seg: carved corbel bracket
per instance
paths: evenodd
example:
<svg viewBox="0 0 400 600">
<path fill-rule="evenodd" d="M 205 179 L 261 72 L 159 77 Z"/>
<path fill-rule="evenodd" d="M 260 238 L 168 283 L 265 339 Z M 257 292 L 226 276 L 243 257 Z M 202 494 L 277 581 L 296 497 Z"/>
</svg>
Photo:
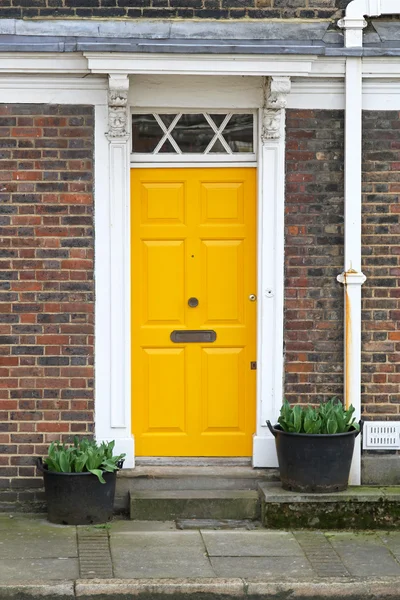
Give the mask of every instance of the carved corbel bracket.
<svg viewBox="0 0 400 600">
<path fill-rule="evenodd" d="M 264 79 L 264 98 L 263 109 L 262 132 L 261 136 L 263 144 L 269 140 L 274 139 L 279 139 L 280 135 L 281 127 L 282 111 L 287 107 L 287 95 L 290 93 L 291 85 L 290 77 L 270 77 Z"/>
<path fill-rule="evenodd" d="M 108 104 L 108 129 L 107 136 L 110 140 L 121 139 L 125 139 L 129 136 L 128 115 L 127 107 L 128 103 L 129 79 L 127 75 L 109 75 Z"/>
</svg>

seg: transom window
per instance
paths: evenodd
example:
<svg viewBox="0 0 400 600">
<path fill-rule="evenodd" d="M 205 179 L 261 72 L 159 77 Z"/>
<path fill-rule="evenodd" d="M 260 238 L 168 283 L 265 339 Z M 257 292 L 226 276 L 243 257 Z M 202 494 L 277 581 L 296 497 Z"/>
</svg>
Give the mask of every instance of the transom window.
<svg viewBox="0 0 400 600">
<path fill-rule="evenodd" d="M 250 113 L 210 113 L 206 112 L 190 113 L 158 113 L 132 114 L 132 150 L 134 154 L 149 154 L 162 156 L 169 155 L 208 155 L 212 157 L 254 153 L 254 115 Z"/>
</svg>

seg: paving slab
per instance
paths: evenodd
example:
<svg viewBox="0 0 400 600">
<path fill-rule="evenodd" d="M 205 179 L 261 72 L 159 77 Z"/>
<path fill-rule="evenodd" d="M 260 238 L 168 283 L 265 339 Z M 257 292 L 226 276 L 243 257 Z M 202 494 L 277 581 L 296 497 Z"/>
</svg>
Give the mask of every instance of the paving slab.
<svg viewBox="0 0 400 600">
<path fill-rule="evenodd" d="M 301 556 L 291 557 L 286 556 L 272 557 L 256 557 L 242 556 L 240 557 L 210 557 L 210 561 L 217 577 L 231 577 L 252 578 L 257 577 L 283 579 L 290 577 L 295 578 L 299 580 L 312 578 L 315 575 L 306 558 Z"/>
<path fill-rule="evenodd" d="M 65 526 L 61 525 L 50 524 L 47 520 L 46 515 L 40 514 L 14 514 L 0 513 L 0 531 L 12 529 L 13 531 L 20 530 L 26 531 L 28 529 L 35 529 L 39 527 L 43 524 L 47 524 L 56 528 L 65 528 Z"/>
<path fill-rule="evenodd" d="M 46 582 L 54 580 L 58 581 L 67 580 L 76 580 L 79 576 L 79 570 L 78 559 L 65 558 L 67 559 L 53 558 L 19 559 L 1 559 L 1 584 L 10 583 L 14 583 L 19 584 L 23 583 Z"/>
<path fill-rule="evenodd" d="M 260 557 L 267 556 L 271 557 L 278 556 L 305 556 L 299 544 L 291 532 L 287 532 L 258 530 L 259 531 L 202 531 L 203 539 L 209 556 L 236 557 Z"/>
<path fill-rule="evenodd" d="M 388 577 L 400 576 L 400 564 L 388 548 L 383 543 L 379 536 L 374 533 L 330 532 L 327 536 L 331 544 L 352 576 L 363 578 L 390 576 Z"/>
<path fill-rule="evenodd" d="M 362 532 L 334 531 L 230 530 L 178 530 L 175 522 L 137 522 L 118 520 L 101 527 L 75 527 L 52 525 L 41 516 L 18 515 L 11 519 L 9 515 L 0 515 L 0 600 L 25 600 L 39 598 L 70 600 L 74 598 L 108 600 L 141 596 L 141 600 L 161 600 L 163 595 L 182 600 L 189 600 L 197 595 L 205 600 L 239 597 L 253 600 L 257 596 L 268 598 L 352 600 L 400 600 L 400 531 L 384 531 Z"/>
<path fill-rule="evenodd" d="M 16 517 L 12 519 L 0 519 L 0 559 L 49 558 L 76 558 L 78 555 L 77 548 L 76 531 L 75 527 L 55 525 L 42 518 L 38 519 L 32 519 Z"/>
<path fill-rule="evenodd" d="M 392 552 L 396 559 L 400 560 L 400 532 L 385 532 L 378 535 L 386 547 Z"/>
<path fill-rule="evenodd" d="M 111 551 L 114 568 L 114 575 L 118 578 L 163 578 L 186 577 L 214 577 L 215 573 L 210 565 L 200 533 L 196 531 L 171 531 L 167 532 L 155 532 L 111 533 Z"/>
<path fill-rule="evenodd" d="M 121 534 L 126 533 L 128 534 L 134 532 L 143 532 L 172 531 L 177 529 L 175 521 L 134 521 L 120 520 L 118 521 L 113 521 L 110 525 L 109 531 L 113 533 L 119 533 Z"/>
</svg>

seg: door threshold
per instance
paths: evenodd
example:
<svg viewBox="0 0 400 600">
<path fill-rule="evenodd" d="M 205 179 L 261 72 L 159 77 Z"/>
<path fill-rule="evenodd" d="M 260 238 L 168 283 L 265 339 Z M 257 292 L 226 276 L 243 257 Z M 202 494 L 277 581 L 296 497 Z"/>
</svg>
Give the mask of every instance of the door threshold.
<svg viewBox="0 0 400 600">
<path fill-rule="evenodd" d="M 189 466 L 187 467 L 224 466 L 230 467 L 239 466 L 252 466 L 252 460 L 248 457 L 135 457 L 135 465 L 149 467 L 156 466 L 161 467 L 166 466 Z"/>
</svg>

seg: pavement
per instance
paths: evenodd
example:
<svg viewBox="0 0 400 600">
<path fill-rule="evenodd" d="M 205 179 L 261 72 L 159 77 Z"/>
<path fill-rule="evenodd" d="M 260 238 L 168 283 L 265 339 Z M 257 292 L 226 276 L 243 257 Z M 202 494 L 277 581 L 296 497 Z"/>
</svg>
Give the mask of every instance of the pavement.
<svg viewBox="0 0 400 600">
<path fill-rule="evenodd" d="M 73 600 L 77 598 L 102 600 L 138 598 L 142 600 L 155 600 L 163 598 L 200 600 L 238 598 L 311 599 L 316 600 L 320 598 L 365 600 L 400 599 L 400 531 L 370 531 L 366 532 L 336 531 L 287 531 L 267 530 L 254 523 L 236 523 L 234 528 L 212 526 L 206 522 L 155 522 L 116 520 L 107 525 L 84 527 L 65 526 L 50 524 L 43 515 L 0 514 L 0 600 L 46 598 L 50 600 Z"/>
</svg>

